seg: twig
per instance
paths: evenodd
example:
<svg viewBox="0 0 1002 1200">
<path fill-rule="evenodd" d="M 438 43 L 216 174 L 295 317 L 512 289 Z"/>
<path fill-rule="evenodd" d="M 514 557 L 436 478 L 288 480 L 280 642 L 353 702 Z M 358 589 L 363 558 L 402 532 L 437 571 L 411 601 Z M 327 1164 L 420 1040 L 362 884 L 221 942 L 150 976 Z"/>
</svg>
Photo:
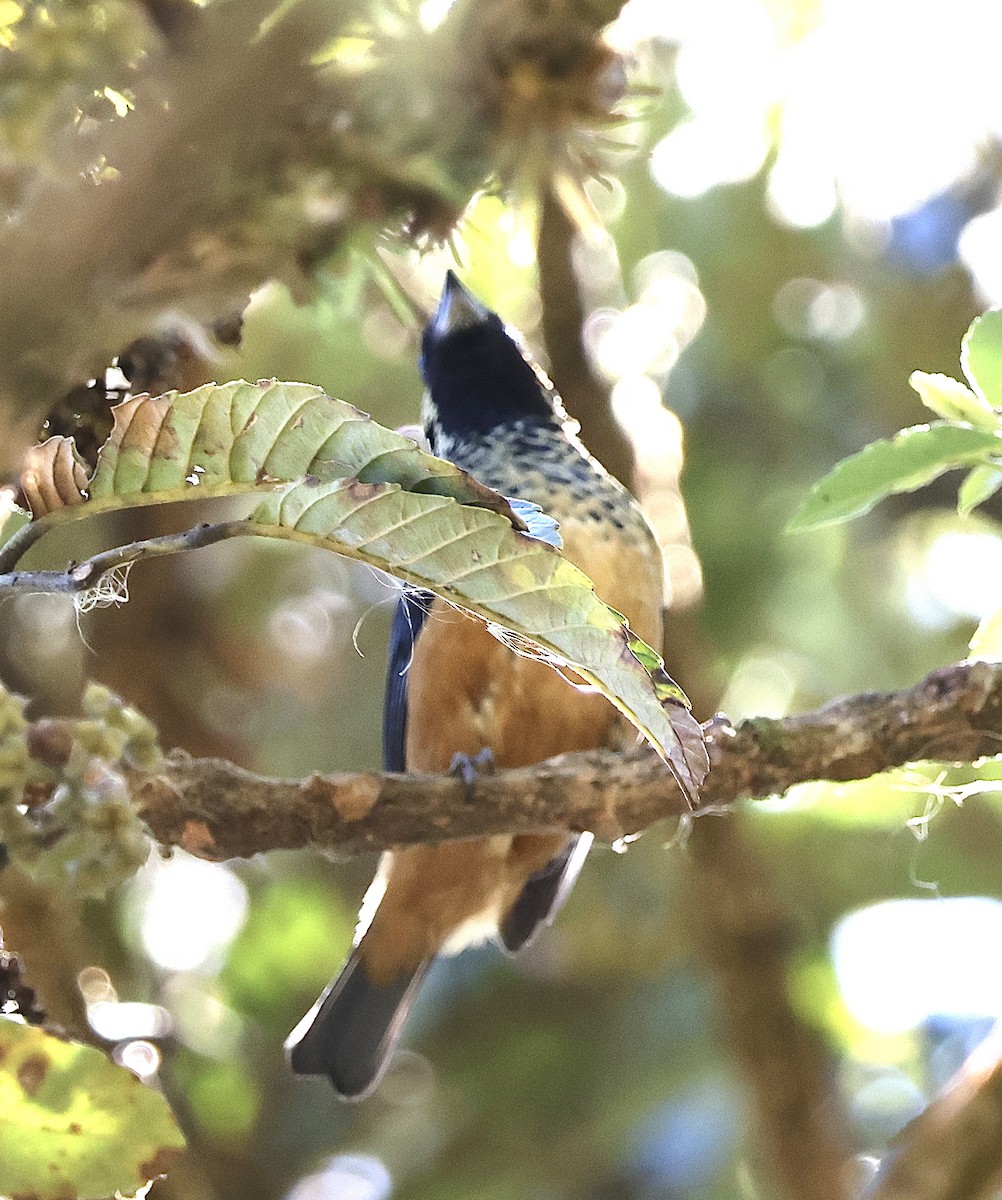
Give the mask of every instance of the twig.
<svg viewBox="0 0 1002 1200">
<path fill-rule="evenodd" d="M 10 572 L 29 550 L 53 526 L 40 520 L 33 520 L 15 533 L 0 549 L 0 576 Z"/>
<path fill-rule="evenodd" d="M 684 799 L 653 752 L 640 747 L 621 754 L 605 751 L 566 755 L 535 766 L 478 777 L 470 785 L 452 776 L 407 776 L 373 772 L 283 781 L 261 777 L 216 759 L 195 760 L 175 751 L 159 775 L 133 774 L 134 793 L 157 839 L 211 859 L 242 857 L 273 849 L 313 846 L 339 849 L 346 854 L 435 840 L 555 829 L 590 830 L 609 843 L 686 812 Z M 763 797 L 810 779 L 848 780 L 929 757 L 967 762 L 1002 748 L 1002 665 L 977 662 L 945 666 L 906 692 L 851 697 L 802 716 L 744 722 L 735 729 L 722 720 L 707 726 L 712 770 L 701 795 L 704 808 L 727 806 L 741 796 Z"/>
<path fill-rule="evenodd" d="M 583 439 L 611 473 L 629 487 L 633 483 L 634 455 L 632 444 L 612 415 L 608 389 L 596 376 L 589 363 L 582 339 L 582 332 L 587 314 L 581 301 L 579 285 L 573 269 L 572 250 L 575 227 L 551 188 L 546 188 L 542 200 L 542 213 L 537 247 L 543 335 L 552 378 L 573 416 L 581 422 Z"/>
<path fill-rule="evenodd" d="M 213 524 L 205 523 L 180 532 L 138 541 L 99 553 L 62 571 L 10 571 L 0 575 L 0 592 L 22 592 L 56 594 L 73 594 L 93 589 L 109 571 L 141 561 L 205 547 L 230 538 L 242 536 L 268 536 L 268 529 L 244 519 Z M 33 526 L 28 526 L 12 539 L 0 554 L 0 566 L 6 566 L 20 558 L 37 538 L 28 539 L 14 547 L 19 537 Z"/>
</svg>

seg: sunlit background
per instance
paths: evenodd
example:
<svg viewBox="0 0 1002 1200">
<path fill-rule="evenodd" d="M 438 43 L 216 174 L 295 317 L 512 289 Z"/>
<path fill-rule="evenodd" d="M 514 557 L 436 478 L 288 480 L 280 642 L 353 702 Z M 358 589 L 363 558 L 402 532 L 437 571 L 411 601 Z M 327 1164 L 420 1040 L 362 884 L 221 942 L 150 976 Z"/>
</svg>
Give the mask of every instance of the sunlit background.
<svg viewBox="0 0 1002 1200">
<path fill-rule="evenodd" d="M 926 418 L 906 379 L 914 368 L 957 375 L 960 338 L 974 314 L 1002 299 L 1002 93 L 997 85 L 1002 8 L 995 0 L 916 5 L 908 0 L 629 0 L 607 37 L 631 61 L 625 120 L 600 145 L 610 173 L 571 203 L 580 226 L 572 249 L 585 309 L 582 344 L 636 453 L 636 484 L 662 543 L 672 595 L 666 658 L 701 715 L 783 715 L 849 692 L 905 686 L 939 663 L 963 657 L 975 623 L 1002 607 L 1002 544 L 995 512 L 959 519 L 951 481 L 890 502 L 855 524 L 799 536 L 782 531 L 807 488 L 837 460 L 875 438 Z M 79 981 L 93 1026 L 139 1076 L 160 1081 L 192 1136 L 194 1168 L 151 1194 L 298 1200 L 650 1200 L 664 1196 L 728 1200 L 772 1195 L 750 1164 L 747 1101 L 717 1033 L 713 998 L 686 935 L 685 841 L 653 830 L 623 855 L 597 850 L 560 923 L 516 962 L 485 949 L 436 966 L 396 1064 L 373 1100 L 338 1108 L 324 1082 L 293 1081 L 282 1064 L 281 1041 L 343 958 L 372 863 L 280 854 L 237 866 L 155 856 L 113 906 L 94 907 L 93 938 Z M 749 809 L 743 819 L 807 939 L 792 987 L 798 1006 L 840 1054 L 855 1147 L 864 1165 L 929 1099 L 1002 1015 L 999 772 L 993 762 L 976 769 L 921 767 L 850 785 L 812 785 Z M 241 543 L 134 573 L 128 606 L 84 621 L 61 599 L 18 598 L 21 620 L 4 653 L 11 668 L 56 695 L 67 666 L 104 677 L 156 719 L 167 740 L 278 775 L 376 766 L 385 639 L 395 594 L 385 579 L 316 551 Z M 433 297 L 457 255 L 465 280 L 541 351 L 534 206 L 479 197 L 451 245 L 419 253 L 395 243 L 330 264 L 318 297 L 300 307 L 277 285 L 253 297 L 242 349 L 219 360 L 219 375 L 311 380 L 392 425 L 415 420 L 420 396 L 415 320 L 387 279 Z M 426 29 L 447 18 L 448 2 L 425 0 L 419 16 Z M 136 679 L 137 646 L 153 636 L 161 648 Z"/>
</svg>

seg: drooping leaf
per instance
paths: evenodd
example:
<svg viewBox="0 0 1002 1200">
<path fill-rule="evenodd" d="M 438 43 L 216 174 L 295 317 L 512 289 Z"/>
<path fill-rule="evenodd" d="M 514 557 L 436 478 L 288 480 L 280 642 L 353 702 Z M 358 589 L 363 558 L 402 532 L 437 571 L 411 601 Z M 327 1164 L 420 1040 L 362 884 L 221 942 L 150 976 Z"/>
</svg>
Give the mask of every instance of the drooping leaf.
<svg viewBox="0 0 1002 1200">
<path fill-rule="evenodd" d="M 876 441 L 858 453 L 838 463 L 829 474 L 816 484 L 788 526 L 789 531 L 804 531 L 847 520 L 867 512 L 888 495 L 917 489 L 951 468 L 989 463 L 1002 455 L 1002 435 L 963 424 L 937 422 L 905 429 L 890 439 Z"/>
<path fill-rule="evenodd" d="M 267 497 L 250 518 L 271 536 L 290 536 L 361 559 L 409 583 L 425 588 L 486 621 L 530 641 L 556 662 L 570 666 L 607 696 L 658 750 L 692 799 L 707 769 L 701 729 L 690 713 L 683 693 L 669 677 L 659 656 L 631 631 L 623 616 L 599 600 L 588 577 L 561 556 L 552 544 L 516 530 L 495 511 L 454 502 L 451 498 L 410 492 L 393 483 L 364 483 L 352 479 L 296 483 Z"/>
<path fill-rule="evenodd" d="M 48 522 L 134 504 L 268 492 L 250 519 L 262 535 L 300 540 L 334 549 L 429 590 L 506 632 L 506 638 L 529 639 L 544 656 L 569 666 L 603 692 L 654 745 L 692 799 L 708 767 L 701 730 L 656 653 L 633 634 L 623 617 L 600 601 L 587 577 L 559 555 L 554 522 L 532 506 L 512 504 L 455 466 L 422 450 L 410 439 L 382 427 L 365 414 L 309 385 L 270 382 L 210 385 L 188 393 L 136 398 L 116 408 L 114 432 L 100 452 L 87 503 L 46 517 Z"/>
<path fill-rule="evenodd" d="M 982 429 L 997 430 L 1001 427 L 999 418 L 992 407 L 984 398 L 950 376 L 914 371 L 909 378 L 909 383 L 918 393 L 924 404 L 938 416 L 949 421 L 967 423 Z"/>
<path fill-rule="evenodd" d="M 980 465 L 972 468 L 960 485 L 958 493 L 958 512 L 962 515 L 967 515 L 975 508 L 986 501 L 1002 487 L 1002 468 L 991 465 Z"/>
<path fill-rule="evenodd" d="M 138 396 L 115 407 L 113 432 L 99 453 L 98 466 L 89 485 L 90 504 L 112 509 L 142 503 L 243 494 L 256 488 L 267 490 L 311 475 L 319 479 L 356 477 L 365 482 L 392 480 L 417 491 L 449 496 L 461 502 L 492 507 L 518 523 L 506 501 L 452 464 L 421 451 L 411 439 L 379 425 L 355 406 L 331 397 L 315 386 L 298 383 L 238 381 L 222 385 L 208 385 L 186 393 L 169 392 L 157 397 Z"/>
<path fill-rule="evenodd" d="M 30 1197 L 34 1200 L 101 1200 L 116 1193 L 131 1194 L 169 1169 L 183 1151 L 184 1141 L 166 1100 L 125 1068 L 116 1065 L 97 1049 L 63 1039 L 5 1017 L 0 1020 L 0 1195 Z"/>
<path fill-rule="evenodd" d="M 975 319 L 963 338 L 961 352 L 961 366 L 972 387 L 992 407 L 1002 408 L 1002 309 L 994 309 Z"/>
</svg>

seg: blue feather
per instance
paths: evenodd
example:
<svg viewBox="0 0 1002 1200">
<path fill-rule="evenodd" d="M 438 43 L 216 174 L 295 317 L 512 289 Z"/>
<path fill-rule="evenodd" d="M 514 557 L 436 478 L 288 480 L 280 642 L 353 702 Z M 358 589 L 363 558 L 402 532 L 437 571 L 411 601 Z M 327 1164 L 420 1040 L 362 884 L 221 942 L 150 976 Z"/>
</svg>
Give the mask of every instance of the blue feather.
<svg viewBox="0 0 1002 1200">
<path fill-rule="evenodd" d="M 386 771 L 402 772 L 406 770 L 406 749 L 408 674 L 415 643 L 426 618 L 433 597 L 431 593 L 408 589 L 403 592 L 395 610 L 390 637 L 383 720 L 383 766 Z"/>
<path fill-rule="evenodd" d="M 562 550 L 563 542 L 559 529 L 559 523 L 543 511 L 542 507 L 534 502 L 512 497 L 505 497 L 514 512 L 527 526 L 526 534 L 533 538 L 547 543 Z"/>
</svg>

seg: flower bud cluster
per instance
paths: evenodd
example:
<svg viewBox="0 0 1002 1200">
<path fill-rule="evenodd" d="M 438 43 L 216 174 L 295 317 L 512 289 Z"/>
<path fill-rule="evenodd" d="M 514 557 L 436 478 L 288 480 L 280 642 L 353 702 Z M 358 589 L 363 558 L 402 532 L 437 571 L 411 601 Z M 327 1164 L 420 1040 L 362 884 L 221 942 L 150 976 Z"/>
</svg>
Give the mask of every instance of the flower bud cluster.
<svg viewBox="0 0 1002 1200">
<path fill-rule="evenodd" d="M 104 687 L 91 683 L 84 693 L 81 718 L 27 720 L 24 699 L 0 688 L 0 837 L 9 859 L 38 880 L 85 897 L 99 896 L 134 873 L 148 856 L 150 838 L 132 799 L 124 768 L 151 771 L 157 769 L 161 756 L 156 730 L 146 718 Z"/>
</svg>

